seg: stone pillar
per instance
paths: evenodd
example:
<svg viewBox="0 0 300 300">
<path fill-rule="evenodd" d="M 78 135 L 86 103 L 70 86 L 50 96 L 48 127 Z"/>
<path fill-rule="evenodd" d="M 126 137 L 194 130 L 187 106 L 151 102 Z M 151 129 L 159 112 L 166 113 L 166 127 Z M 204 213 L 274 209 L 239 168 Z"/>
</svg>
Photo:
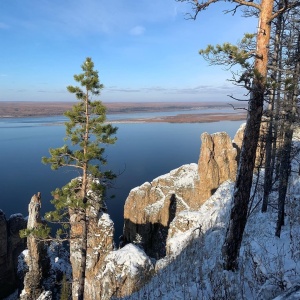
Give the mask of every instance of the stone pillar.
<svg viewBox="0 0 300 300">
<path fill-rule="evenodd" d="M 20 300 L 31 300 L 36 299 L 40 296 L 43 291 L 42 281 L 44 276 L 45 278 L 50 267 L 47 266 L 48 262 L 46 246 L 44 242 L 36 239 L 32 234 L 27 237 L 27 242 L 28 254 L 25 260 L 28 266 L 28 271 L 25 276 L 24 281 L 24 288 L 20 296 Z M 43 223 L 40 216 L 41 200 L 41 196 L 39 192 L 32 197 L 28 207 L 29 213 L 27 229 L 31 230 L 35 229 Z"/>
<path fill-rule="evenodd" d="M 199 177 L 200 177 L 198 189 L 198 195 L 200 203 L 204 203 L 209 198 L 223 182 L 229 179 L 235 181 L 237 169 L 237 163 L 236 159 L 237 155 L 237 150 L 233 145 L 229 136 L 226 132 L 220 132 L 211 135 L 205 132 L 201 136 L 201 141 L 202 141 L 198 166 Z"/>
</svg>

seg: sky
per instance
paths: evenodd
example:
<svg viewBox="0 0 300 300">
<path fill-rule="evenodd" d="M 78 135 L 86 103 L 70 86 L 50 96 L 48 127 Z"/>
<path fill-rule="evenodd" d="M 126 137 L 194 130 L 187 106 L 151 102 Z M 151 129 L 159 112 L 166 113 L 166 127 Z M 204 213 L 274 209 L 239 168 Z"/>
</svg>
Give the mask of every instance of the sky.
<svg viewBox="0 0 300 300">
<path fill-rule="evenodd" d="M 245 92 L 228 81 L 231 77 L 231 72 L 220 66 L 211 66 L 197 52 L 208 45 L 226 42 L 236 43 L 246 32 L 255 33 L 257 20 L 253 18 L 244 18 L 239 14 L 224 14 L 224 10 L 233 8 L 232 4 L 223 2 L 215 4 L 199 14 L 196 20 L 187 19 L 187 13 L 191 13 L 191 5 L 173 0 L 25 0 L 0 0 L 0 35 L 1 39 L 0 58 L 0 101 L 75 101 L 73 94 L 68 93 L 66 86 L 75 84 L 73 75 L 81 73 L 81 65 L 87 57 L 91 57 L 99 74 L 101 82 L 105 85 L 100 98 L 103 102 L 119 102 L 130 101 L 134 102 L 229 101 L 228 95 L 240 96 Z"/>
</svg>

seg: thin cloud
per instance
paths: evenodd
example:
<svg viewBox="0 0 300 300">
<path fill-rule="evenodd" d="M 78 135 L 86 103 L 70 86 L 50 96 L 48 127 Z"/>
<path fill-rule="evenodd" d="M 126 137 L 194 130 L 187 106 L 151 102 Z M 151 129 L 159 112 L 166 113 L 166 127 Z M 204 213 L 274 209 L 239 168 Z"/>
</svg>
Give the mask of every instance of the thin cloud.
<svg viewBox="0 0 300 300">
<path fill-rule="evenodd" d="M 139 89 L 123 88 L 107 88 L 106 91 L 113 92 L 117 92 L 132 93 L 138 93 L 142 91 Z"/>
<path fill-rule="evenodd" d="M 153 86 L 155 87 L 143 88 L 143 91 L 150 92 L 163 92 L 167 91 L 167 89 L 159 86 Z"/>
<path fill-rule="evenodd" d="M 0 29 L 9 29 L 10 27 L 8 24 L 1 22 L 0 23 Z"/>
<path fill-rule="evenodd" d="M 19 19 L 18 24 L 30 21 L 33 30 L 37 30 L 41 28 L 48 28 L 51 34 L 51 29 L 55 31 L 59 30 L 59 34 L 65 33 L 78 36 L 88 33 L 97 33 L 109 35 L 119 32 L 128 32 L 133 35 L 143 35 L 146 29 L 142 26 L 136 26 L 136 24 L 163 22 L 171 19 L 174 13 L 173 11 L 174 7 L 168 3 L 163 1 L 147 2 L 142 1 L 137 4 L 133 11 L 126 1 L 120 1 L 116 7 L 116 3 L 111 1 L 103 2 L 96 0 L 79 0 L 74 3 L 70 0 L 67 0 L 54 4 L 50 1 L 43 2 L 43 5 L 37 5 L 33 3 L 29 3 L 27 10 L 29 16 L 34 15 L 34 21 L 31 19 Z"/>
<path fill-rule="evenodd" d="M 241 93 L 241 89 L 237 87 L 228 85 L 212 86 L 214 85 L 199 85 L 199 86 L 187 88 L 169 88 L 158 86 L 148 87 L 144 87 L 139 89 L 129 88 L 121 88 L 114 86 L 110 87 L 106 89 L 107 92 L 130 93 L 147 93 L 147 94 L 151 93 L 176 94 L 194 95 L 213 94 L 224 94 L 229 92 L 234 93 Z"/>
<path fill-rule="evenodd" d="M 145 30 L 146 29 L 142 26 L 137 26 L 133 27 L 130 31 L 130 34 L 135 36 L 139 36 L 144 34 Z"/>
</svg>

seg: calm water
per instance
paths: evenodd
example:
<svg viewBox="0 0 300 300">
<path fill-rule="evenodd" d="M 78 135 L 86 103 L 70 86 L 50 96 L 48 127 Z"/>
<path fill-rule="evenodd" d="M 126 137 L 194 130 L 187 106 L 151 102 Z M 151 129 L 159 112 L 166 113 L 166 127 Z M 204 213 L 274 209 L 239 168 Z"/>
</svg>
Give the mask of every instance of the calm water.
<svg viewBox="0 0 300 300">
<path fill-rule="evenodd" d="M 226 131 L 233 137 L 242 121 L 224 121 L 213 123 L 175 124 L 163 123 L 136 123 L 118 124 L 117 143 L 108 147 L 106 153 L 109 167 L 116 173 L 122 173 L 117 179 L 110 193 L 115 195 L 114 199 L 108 201 L 109 212 L 116 225 L 116 236 L 121 235 L 123 223 L 123 205 L 130 190 L 137 186 L 184 164 L 198 161 L 200 146 L 200 134 L 205 131 L 212 133 L 219 131 Z M 51 191 L 64 185 L 79 174 L 74 171 L 61 170 L 52 171 L 49 166 L 41 163 L 41 156 L 48 156 L 48 149 L 63 146 L 65 133 L 65 127 L 57 123 L 64 122 L 64 117 L 10 119 L 0 119 L 1 169 L 0 178 L 1 188 L 0 207 L 5 213 L 8 218 L 11 214 L 19 212 L 27 216 L 27 207 L 32 195 L 38 192 L 42 192 L 42 207 L 43 213 L 53 208 L 49 201 L 51 200 Z"/>
</svg>

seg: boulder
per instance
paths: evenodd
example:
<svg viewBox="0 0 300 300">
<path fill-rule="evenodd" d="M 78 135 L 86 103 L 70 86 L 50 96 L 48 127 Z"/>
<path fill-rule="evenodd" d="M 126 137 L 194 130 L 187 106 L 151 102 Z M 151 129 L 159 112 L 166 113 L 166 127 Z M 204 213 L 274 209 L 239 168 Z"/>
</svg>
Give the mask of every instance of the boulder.
<svg viewBox="0 0 300 300">
<path fill-rule="evenodd" d="M 115 251 L 111 251 L 105 258 L 93 283 L 94 285 L 93 293 L 89 299 L 102 299 L 121 298 L 125 296 L 130 295 L 141 288 L 153 276 L 154 270 L 154 266 L 149 258 L 142 249 L 132 244 L 129 244 L 121 249 Z"/>
</svg>

